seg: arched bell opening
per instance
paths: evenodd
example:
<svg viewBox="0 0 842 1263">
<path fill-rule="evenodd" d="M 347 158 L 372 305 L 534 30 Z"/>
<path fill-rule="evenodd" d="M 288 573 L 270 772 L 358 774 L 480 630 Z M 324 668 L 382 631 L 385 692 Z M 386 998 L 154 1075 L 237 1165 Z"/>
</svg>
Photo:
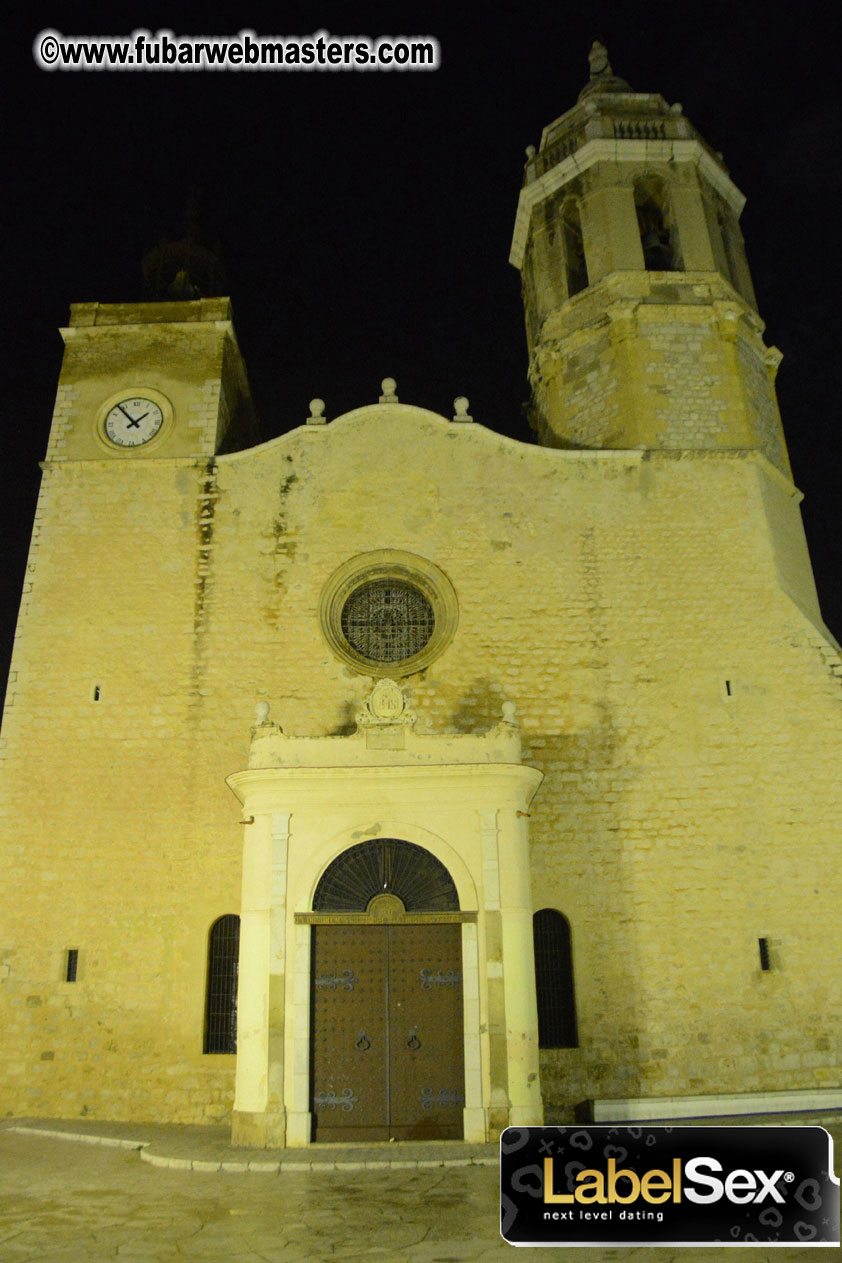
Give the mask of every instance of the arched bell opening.
<svg viewBox="0 0 842 1263">
<path fill-rule="evenodd" d="M 640 178 L 634 183 L 634 199 L 644 263 L 646 271 L 679 271 L 683 270 L 678 234 L 673 218 L 667 186 L 663 180 L 654 175 Z"/>
<path fill-rule="evenodd" d="M 571 298 L 588 287 L 589 281 L 583 238 L 581 220 L 578 201 L 574 198 L 569 198 L 564 205 L 562 213 L 562 231 L 567 297 Z"/>
</svg>

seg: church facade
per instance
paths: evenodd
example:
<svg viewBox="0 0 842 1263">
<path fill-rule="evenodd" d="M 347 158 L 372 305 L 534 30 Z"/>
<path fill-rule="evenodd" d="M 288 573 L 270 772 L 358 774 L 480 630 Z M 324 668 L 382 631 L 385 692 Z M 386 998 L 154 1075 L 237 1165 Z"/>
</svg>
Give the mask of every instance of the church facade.
<svg viewBox="0 0 842 1263">
<path fill-rule="evenodd" d="M 842 659 L 821 619 L 773 386 L 779 354 L 765 346 L 738 223 L 744 198 L 681 110 L 618 79 L 595 44 L 589 84 L 528 157 L 510 258 L 523 274 L 535 445 L 492 433 L 457 398 L 451 418 L 405 403 L 388 377 L 371 403 L 329 420 L 319 399 L 296 429 L 255 447 L 248 384 L 225 298 L 73 306 L 38 507 L 4 718 L 0 1073 L 4 1114 L 191 1122 L 232 1120 L 235 1141 L 260 1147 L 335 1140 L 491 1139 L 510 1123 L 725 1115 L 838 1106 Z"/>
</svg>

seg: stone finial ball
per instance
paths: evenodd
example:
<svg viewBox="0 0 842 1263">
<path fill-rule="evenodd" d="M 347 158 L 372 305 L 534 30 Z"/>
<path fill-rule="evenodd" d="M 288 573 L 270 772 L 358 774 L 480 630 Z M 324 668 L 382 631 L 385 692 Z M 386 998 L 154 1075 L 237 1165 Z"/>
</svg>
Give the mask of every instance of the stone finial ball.
<svg viewBox="0 0 842 1263">
<path fill-rule="evenodd" d="M 325 406 L 325 400 L 318 398 L 314 398 L 309 402 L 310 414 L 313 416 L 321 416 L 324 412 Z"/>
<path fill-rule="evenodd" d="M 396 379 L 389 377 L 382 379 L 381 388 L 384 395 L 389 395 L 396 393 Z"/>
<path fill-rule="evenodd" d="M 265 701 L 261 701 L 256 704 L 255 711 L 255 716 L 257 725 L 261 725 L 267 722 L 270 709 L 270 704 Z"/>
</svg>

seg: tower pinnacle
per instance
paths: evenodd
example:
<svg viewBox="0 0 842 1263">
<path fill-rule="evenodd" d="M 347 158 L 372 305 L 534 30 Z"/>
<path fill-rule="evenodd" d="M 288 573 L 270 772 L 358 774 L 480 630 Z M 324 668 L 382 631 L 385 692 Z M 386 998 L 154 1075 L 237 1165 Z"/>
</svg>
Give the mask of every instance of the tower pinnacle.
<svg viewBox="0 0 842 1263">
<path fill-rule="evenodd" d="M 613 73 L 610 64 L 608 57 L 607 49 L 603 43 L 598 40 L 594 40 L 591 47 L 588 58 L 590 67 L 590 77 L 592 81 L 599 76 Z"/>
<path fill-rule="evenodd" d="M 599 39 L 594 39 L 588 55 L 590 74 L 589 82 L 580 94 L 579 101 L 595 92 L 608 92 L 619 93 L 633 91 L 628 83 L 615 75 L 609 60 L 607 48 Z"/>
</svg>

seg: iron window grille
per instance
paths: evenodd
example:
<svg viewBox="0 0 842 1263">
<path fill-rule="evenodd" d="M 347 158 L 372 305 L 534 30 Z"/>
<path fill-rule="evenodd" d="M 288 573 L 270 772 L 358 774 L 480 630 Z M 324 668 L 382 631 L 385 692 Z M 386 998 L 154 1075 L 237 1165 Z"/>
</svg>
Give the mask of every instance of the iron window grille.
<svg viewBox="0 0 842 1263">
<path fill-rule="evenodd" d="M 237 915 L 226 915 L 216 920 L 209 933 L 204 1053 L 237 1053 L 237 997 L 240 920 Z"/>
<path fill-rule="evenodd" d="M 533 920 L 535 967 L 538 1016 L 539 1048 L 561 1048 L 578 1047 L 570 928 L 565 916 L 553 909 L 543 909 L 535 913 Z"/>
<path fill-rule="evenodd" d="M 345 602 L 340 617 L 341 630 L 349 645 L 364 658 L 377 663 L 401 662 L 417 654 L 428 644 L 436 625 L 431 604 L 419 589 L 406 582 L 385 578 L 364 583 L 354 590 Z"/>
<path fill-rule="evenodd" d="M 451 582 L 439 567 L 422 557 L 394 549 L 382 549 L 351 557 L 334 571 L 322 590 L 319 611 L 320 628 L 332 652 L 357 672 L 375 677 L 401 677 L 423 671 L 446 650 L 458 627 L 458 603 Z"/>
<path fill-rule="evenodd" d="M 392 894 L 401 899 L 407 911 L 459 911 L 458 896 L 452 878 L 443 864 L 424 848 L 399 839 L 376 839 L 357 844 L 342 853 L 327 867 L 318 884 L 313 899 L 313 911 L 365 912 L 372 898 L 380 894 Z"/>
</svg>

